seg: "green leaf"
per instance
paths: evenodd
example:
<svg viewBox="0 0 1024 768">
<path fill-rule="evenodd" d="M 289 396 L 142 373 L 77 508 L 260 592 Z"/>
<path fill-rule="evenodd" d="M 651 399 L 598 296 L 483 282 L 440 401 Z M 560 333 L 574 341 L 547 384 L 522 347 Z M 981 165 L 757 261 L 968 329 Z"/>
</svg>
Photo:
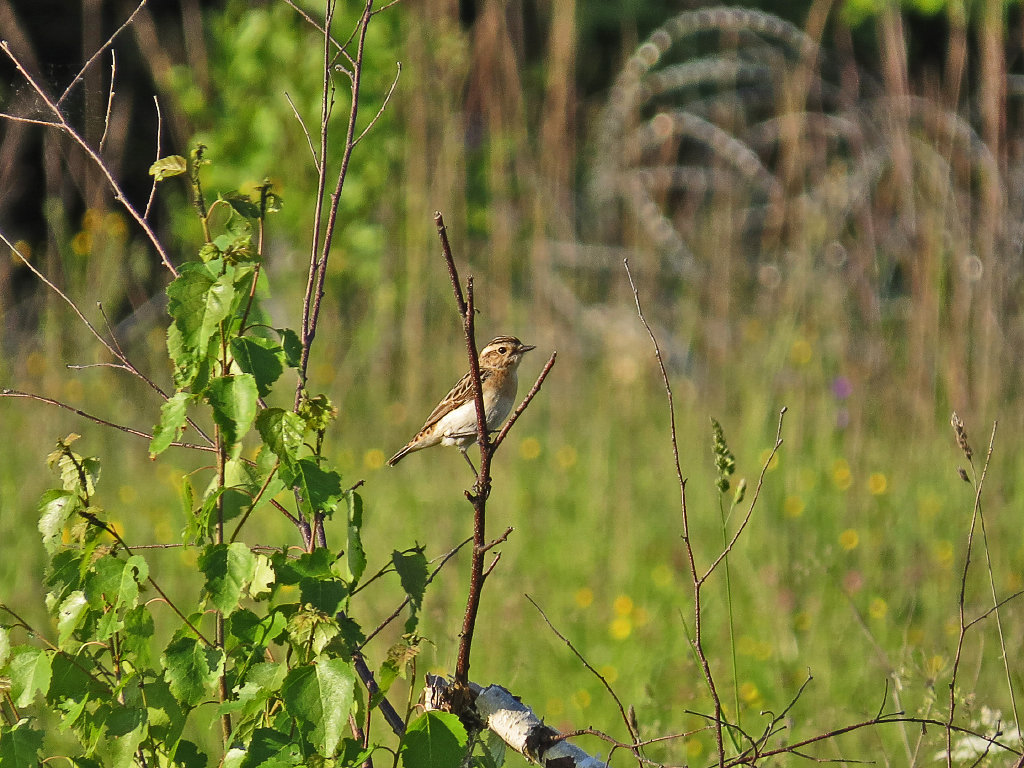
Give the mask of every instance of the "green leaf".
<svg viewBox="0 0 1024 768">
<path fill-rule="evenodd" d="M 305 428 L 305 424 L 299 416 L 293 412 L 278 408 L 269 408 L 260 412 L 256 419 L 256 427 L 260 434 L 263 441 L 280 460 L 283 464 L 292 465 L 298 458 L 298 452 L 302 448 Z"/>
<path fill-rule="evenodd" d="M 176 748 L 187 720 L 187 712 L 173 695 L 166 680 L 154 680 L 146 682 L 145 701 L 150 734 L 162 743 L 167 749 L 172 750 Z"/>
<path fill-rule="evenodd" d="M 207 230 L 211 241 L 221 252 L 228 253 L 247 249 L 250 244 L 253 230 L 251 224 L 246 217 L 236 212 L 235 202 L 241 201 L 233 201 L 221 199 L 217 200 L 210 206 L 206 219 Z M 255 209 L 257 216 L 259 209 Z"/>
<path fill-rule="evenodd" d="M 194 742 L 187 740 L 181 740 L 174 752 L 173 759 L 174 764 L 186 768 L 206 768 L 209 764 L 209 757 L 203 752 L 199 748 Z"/>
<path fill-rule="evenodd" d="M 419 607 L 422 603 L 422 599 L 425 592 L 428 572 L 427 563 L 422 547 L 418 547 L 405 552 L 393 551 L 392 556 L 392 561 L 399 576 L 403 588 L 415 606 Z"/>
<path fill-rule="evenodd" d="M 11 680 L 10 693 L 17 707 L 28 707 L 38 693 L 46 694 L 50 685 L 52 672 L 50 655 L 42 650 L 24 646 L 15 648 L 7 667 L 7 675 Z"/>
<path fill-rule="evenodd" d="M 11 652 L 11 648 L 9 632 L 5 627 L 0 626 L 0 670 L 2 670 L 9 660 Z"/>
<path fill-rule="evenodd" d="M 247 591 L 249 596 L 254 599 L 259 599 L 270 595 L 276 579 L 275 573 L 270 558 L 263 554 L 255 554 L 256 560 L 253 576 L 251 580 Z"/>
<path fill-rule="evenodd" d="M 303 757 L 298 745 L 293 738 L 286 734 L 270 728 L 260 728 L 255 731 L 246 751 L 245 756 L 241 762 L 240 768 L 278 768 L 297 765 L 303 763 Z"/>
<path fill-rule="evenodd" d="M 37 759 L 43 744 L 43 732 L 32 727 L 30 720 L 23 718 L 12 727 L 0 726 L 0 764 L 5 768 L 35 768 L 39 764 Z"/>
<path fill-rule="evenodd" d="M 185 158 L 179 155 L 170 155 L 159 159 L 151 165 L 148 172 L 158 182 L 187 172 L 187 162 Z"/>
<path fill-rule="evenodd" d="M 454 768 L 460 765 L 464 755 L 468 741 L 466 730 L 455 714 L 433 711 L 428 711 L 411 723 L 408 728 L 401 749 L 402 762 L 405 768 Z"/>
<path fill-rule="evenodd" d="M 137 603 L 139 592 L 139 583 L 148 577 L 148 564 L 140 555 L 132 555 L 123 561 L 113 555 L 108 555 L 96 561 L 93 567 L 93 573 L 86 579 L 85 594 L 93 607 L 102 609 L 107 606 L 118 607 L 134 607 Z"/>
<path fill-rule="evenodd" d="M 89 697 L 102 697 L 110 692 L 102 684 L 89 676 L 86 670 L 91 668 L 86 660 L 89 657 L 76 656 L 60 653 L 53 656 L 51 660 L 51 679 L 46 696 L 47 701 L 51 706 L 58 705 L 69 714 L 64 717 L 65 725 L 73 725 L 67 720 L 73 720 L 74 710 L 85 704 Z"/>
<path fill-rule="evenodd" d="M 287 620 L 280 612 L 273 612 L 261 618 L 251 611 L 244 609 L 237 611 L 232 615 L 228 626 L 231 635 L 243 643 L 258 647 L 266 647 L 276 640 L 286 630 Z"/>
<path fill-rule="evenodd" d="M 306 394 L 301 400 L 298 413 L 306 424 L 307 428 L 315 432 L 323 432 L 337 415 L 337 411 L 330 399 L 324 394 L 313 396 Z"/>
<path fill-rule="evenodd" d="M 348 596 L 349 592 L 346 583 L 339 579 L 317 579 L 305 578 L 300 583 L 300 598 L 303 603 L 311 605 L 327 614 L 333 614 L 337 612 L 343 600 Z"/>
<path fill-rule="evenodd" d="M 366 568 L 367 560 L 361 539 L 361 534 L 363 507 L 362 500 L 357 492 L 353 491 L 347 494 L 348 525 L 347 530 L 347 545 L 341 563 L 344 567 L 343 577 L 353 586 L 358 582 Z"/>
<path fill-rule="evenodd" d="M 410 613 L 403 628 L 407 634 L 414 632 L 418 624 L 423 595 L 426 587 L 427 571 L 427 564 L 422 547 L 404 552 L 393 551 L 392 560 L 403 587 L 410 599 Z"/>
<path fill-rule="evenodd" d="M 298 335 L 294 330 L 288 328 L 276 329 L 280 337 L 285 356 L 286 365 L 291 368 L 298 368 L 301 362 L 302 345 Z"/>
<path fill-rule="evenodd" d="M 161 419 L 154 429 L 149 448 L 150 459 L 160 454 L 169 447 L 172 442 L 178 440 L 181 436 L 186 423 L 186 407 L 193 397 L 190 393 L 178 392 L 166 401 L 161 407 Z"/>
<path fill-rule="evenodd" d="M 146 604 L 140 604 L 124 613 L 124 629 L 121 639 L 123 652 L 133 657 L 133 662 L 136 668 L 148 667 L 151 661 L 151 647 L 150 643 L 155 631 L 153 618 Z"/>
<path fill-rule="evenodd" d="M 66 641 L 71 637 L 73 633 L 84 621 L 88 607 L 88 601 L 83 591 L 75 590 L 61 604 L 58 610 L 58 645 L 64 649 Z"/>
<path fill-rule="evenodd" d="M 232 457 L 237 457 L 241 447 L 241 440 L 251 427 L 257 411 L 258 390 L 253 376 L 249 374 L 223 376 L 212 379 L 208 384 L 204 392 L 206 399 L 212 407 L 214 420 L 221 429 L 222 439 L 231 452 Z"/>
<path fill-rule="evenodd" d="M 92 457 L 83 457 L 71 450 L 69 446 L 78 439 L 79 435 L 72 433 L 62 440 L 58 440 L 56 449 L 48 455 L 47 462 L 50 468 L 59 472 L 63 489 L 83 497 L 90 497 L 95 494 L 95 487 L 98 482 L 101 468 L 99 459 Z"/>
<path fill-rule="evenodd" d="M 96 753 L 105 767 L 114 768 L 130 768 L 133 764 L 136 750 L 147 734 L 146 713 L 144 709 L 120 705 L 113 707 L 104 724 L 103 738 L 98 743 Z"/>
<path fill-rule="evenodd" d="M 206 647 L 194 636 L 188 635 L 173 640 L 167 647 L 162 657 L 166 678 L 172 694 L 187 707 L 194 707 L 211 692 L 224 666 L 224 656 L 221 650 Z"/>
<path fill-rule="evenodd" d="M 64 527 L 71 516 L 81 509 L 81 501 L 78 495 L 66 490 L 51 489 L 44 493 L 38 506 L 39 516 L 38 529 L 42 535 L 43 544 L 48 553 L 52 555 L 59 549 L 62 543 Z"/>
<path fill-rule="evenodd" d="M 205 592 L 210 598 L 212 603 L 227 617 L 237 608 L 242 595 L 244 585 L 252 579 L 255 571 L 256 558 L 247 546 L 239 541 L 229 544 L 219 544 L 209 545 L 204 551 L 199 561 L 199 566 L 206 576 Z"/>
<path fill-rule="evenodd" d="M 254 377 L 260 398 L 268 396 L 271 390 L 271 386 L 283 373 L 285 356 L 283 348 L 278 344 L 270 340 L 257 337 L 234 337 L 230 344 L 231 352 L 236 362 L 243 372 L 250 374 Z"/>
<path fill-rule="evenodd" d="M 278 583 L 285 585 L 291 585 L 298 584 L 303 578 L 331 578 L 333 574 L 331 567 L 332 555 L 326 548 L 319 548 L 310 553 L 305 553 L 297 559 L 290 560 L 284 552 L 275 553 L 273 560 Z"/>
<path fill-rule="evenodd" d="M 168 310 L 180 335 L 177 346 L 182 350 L 205 351 L 211 338 L 218 330 L 220 324 L 231 312 L 236 292 L 233 282 L 233 270 L 216 260 L 207 263 L 187 262 L 181 266 L 179 276 L 167 286 Z M 170 352 L 176 363 L 180 364 L 176 351 L 173 347 Z M 224 274 L 218 274 L 223 266 Z M 171 346 L 171 338 L 169 334 L 169 349 Z"/>
<path fill-rule="evenodd" d="M 304 606 L 299 610 L 295 611 L 288 620 L 287 629 L 289 639 L 294 649 L 298 651 L 305 657 L 314 657 L 320 654 L 334 638 L 338 636 L 340 628 L 336 620 L 323 612 L 308 606 Z"/>
<path fill-rule="evenodd" d="M 281 470 L 282 478 L 286 485 L 298 489 L 304 510 L 310 514 L 317 512 L 329 514 L 333 512 L 342 495 L 341 476 L 336 472 L 321 469 L 313 457 L 305 457 L 295 462 L 292 466 L 282 466 Z"/>
<path fill-rule="evenodd" d="M 225 195 L 223 199 L 230 204 L 234 211 L 241 216 L 252 219 L 259 218 L 260 213 L 259 206 L 253 202 L 248 195 L 235 193 Z"/>
<path fill-rule="evenodd" d="M 350 664 L 340 658 L 320 659 L 313 665 L 297 667 L 288 674 L 282 687 L 282 695 L 288 713 L 296 719 L 300 728 L 312 742 L 321 756 L 330 757 L 334 755 L 347 727 L 348 716 L 354 700 L 355 675 Z"/>
</svg>

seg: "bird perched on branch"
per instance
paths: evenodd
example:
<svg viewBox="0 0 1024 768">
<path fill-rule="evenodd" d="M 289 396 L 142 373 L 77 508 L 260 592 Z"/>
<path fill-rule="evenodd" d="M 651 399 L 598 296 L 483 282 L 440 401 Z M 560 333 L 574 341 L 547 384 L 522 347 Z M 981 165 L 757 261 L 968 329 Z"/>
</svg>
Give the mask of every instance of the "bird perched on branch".
<svg viewBox="0 0 1024 768">
<path fill-rule="evenodd" d="M 476 469 L 466 453 L 468 447 L 478 441 L 477 418 L 472 377 L 471 372 L 463 376 L 434 409 L 419 432 L 387 462 L 392 467 L 408 454 L 439 444 L 458 447 L 476 474 Z M 524 354 L 535 348 L 512 336 L 498 336 L 489 342 L 479 354 L 480 377 L 487 427 L 490 432 L 496 430 L 509 414 L 514 403 L 518 386 L 517 370 Z"/>
</svg>

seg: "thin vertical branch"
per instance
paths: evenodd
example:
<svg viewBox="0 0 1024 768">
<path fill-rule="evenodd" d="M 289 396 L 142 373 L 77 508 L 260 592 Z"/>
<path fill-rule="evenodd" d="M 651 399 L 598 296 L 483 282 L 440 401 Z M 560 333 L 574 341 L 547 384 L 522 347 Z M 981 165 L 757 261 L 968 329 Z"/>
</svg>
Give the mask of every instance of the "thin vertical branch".
<svg viewBox="0 0 1024 768">
<path fill-rule="evenodd" d="M 687 555 L 694 598 L 694 631 L 693 646 L 701 665 L 704 677 L 712 698 L 714 710 L 714 726 L 719 768 L 725 768 L 725 753 L 723 733 L 722 705 L 706 653 L 703 648 L 702 629 L 701 590 L 704 580 L 698 574 L 693 547 L 690 539 L 686 501 L 686 481 L 682 474 L 678 446 L 673 393 L 658 341 L 643 313 L 638 291 L 628 264 L 628 259 L 623 259 L 639 317 L 651 340 L 662 377 L 669 408 L 670 436 L 676 471 L 681 497 L 681 511 L 684 547 Z"/>
<path fill-rule="evenodd" d="M 309 355 L 316 333 L 328 264 L 341 196 L 355 142 L 355 136 L 367 30 L 372 13 L 373 0 L 366 0 L 363 13 L 357 25 L 357 52 L 350 75 L 351 103 L 343 154 L 335 188 L 331 196 L 331 201 L 318 257 L 316 246 L 319 229 L 319 213 L 314 233 L 314 241 L 303 311 L 302 350 L 299 371 L 299 382 L 296 393 L 295 408 L 299 404 L 306 381 Z M 331 55 L 330 23 L 334 6 L 333 0 L 327 0 L 328 15 L 325 24 L 324 59 L 325 67 L 324 93 L 322 105 L 322 135 L 320 165 L 326 167 L 327 135 L 327 124 L 330 112 L 331 66 L 333 59 Z M 317 211 L 322 207 L 324 187 L 318 186 Z"/>
<path fill-rule="evenodd" d="M 981 513 L 981 501 L 983 488 L 994 449 L 994 443 L 998 421 L 993 426 L 982 471 L 975 486 L 975 500 L 967 540 L 964 564 L 961 574 L 958 608 L 959 628 L 957 643 L 949 684 L 949 699 L 948 714 L 945 725 L 946 737 L 946 759 L 948 768 L 952 768 L 953 763 L 952 740 L 954 730 L 953 725 L 956 709 L 956 683 L 967 631 L 974 624 L 966 619 L 966 593 L 968 576 L 970 568 L 974 536 Z M 965 432 L 963 434 L 962 429 L 957 431 L 958 440 L 962 437 L 961 448 L 968 452 Z M 957 418 L 954 412 L 954 428 Z"/>
</svg>

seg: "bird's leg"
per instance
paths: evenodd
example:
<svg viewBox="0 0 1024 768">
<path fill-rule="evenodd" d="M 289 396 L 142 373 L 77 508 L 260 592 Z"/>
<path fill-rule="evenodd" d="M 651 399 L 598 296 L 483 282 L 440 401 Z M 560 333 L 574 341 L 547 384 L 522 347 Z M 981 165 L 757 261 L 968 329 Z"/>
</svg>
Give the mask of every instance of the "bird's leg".
<svg viewBox="0 0 1024 768">
<path fill-rule="evenodd" d="M 469 465 L 475 477 L 478 474 L 477 470 L 468 456 L 467 451 L 468 445 L 466 448 L 460 447 L 459 449 L 465 459 Z"/>
</svg>

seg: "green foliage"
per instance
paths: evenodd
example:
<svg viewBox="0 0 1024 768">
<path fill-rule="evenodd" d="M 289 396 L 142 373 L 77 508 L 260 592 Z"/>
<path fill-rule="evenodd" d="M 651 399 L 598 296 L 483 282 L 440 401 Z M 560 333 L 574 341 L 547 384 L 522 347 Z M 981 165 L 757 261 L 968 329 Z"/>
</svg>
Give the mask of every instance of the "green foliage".
<svg viewBox="0 0 1024 768">
<path fill-rule="evenodd" d="M 182 478 L 182 497 L 189 519 L 183 541 L 198 554 L 186 608 L 172 602 L 142 549 L 133 549 L 102 505 L 100 460 L 72 450 L 77 434 L 59 440 L 47 460 L 59 480 L 38 502 L 38 526 L 47 555 L 46 604 L 56 639 L 37 644 L 22 622 L 0 625 L 0 688 L 7 704 L 0 730 L 0 762 L 6 766 L 34 765 L 49 746 L 49 718 L 56 717 L 75 744 L 64 753 L 73 764 L 86 766 L 171 765 L 260 765 L 359 764 L 373 751 L 348 737 L 350 714 L 364 718 L 367 705 L 358 699 L 352 655 L 366 635 L 350 615 L 354 590 L 367 567 L 361 539 L 363 503 L 322 452 L 324 434 L 337 412 L 327 396 L 302 390 L 295 411 L 266 405 L 287 369 L 295 369 L 302 357 L 298 333 L 265 324 L 258 298 L 265 293 L 255 232 L 278 199 L 263 188 L 259 205 L 237 195 L 215 201 L 201 216 L 206 239 L 195 260 L 182 265 L 167 290 L 170 321 L 166 344 L 177 390 L 163 403 L 148 451 L 157 460 L 192 424 L 214 458 L 207 487 L 197 498 L 190 477 Z M 245 524 L 279 494 L 294 500 L 296 527 L 319 524 L 341 509 L 344 551 L 339 556 L 305 538 L 309 551 L 297 556 L 283 549 L 268 555 L 245 541 Z M 426 585 L 426 561 L 421 548 L 393 556 L 401 590 L 411 596 L 415 618 Z M 207 754 L 203 726 L 214 712 L 222 727 L 224 758 Z M 415 652 L 391 655 L 388 684 L 404 673 Z M 153 165 L 157 179 L 184 172 L 177 157 Z M 177 618 L 170 624 L 153 610 L 166 602 Z M 224 523 L 238 519 L 229 538 Z M 203 198 L 196 172 L 196 200 Z M 198 426 L 212 423 L 212 436 Z"/>
<path fill-rule="evenodd" d="M 408 728 L 401 752 L 403 764 L 406 768 L 427 768 L 457 764 L 465 750 L 468 740 L 465 728 L 455 715 L 446 713 L 429 711 L 417 718 Z"/>
</svg>

